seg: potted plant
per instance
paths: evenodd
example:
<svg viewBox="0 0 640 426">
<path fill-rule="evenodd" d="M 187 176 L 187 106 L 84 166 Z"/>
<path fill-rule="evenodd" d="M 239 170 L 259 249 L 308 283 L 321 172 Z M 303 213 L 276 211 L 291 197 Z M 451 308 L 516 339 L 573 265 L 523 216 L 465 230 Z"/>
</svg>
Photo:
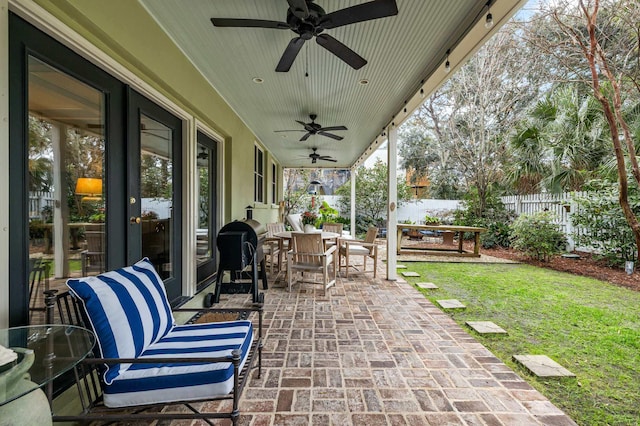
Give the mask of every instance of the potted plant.
<svg viewBox="0 0 640 426">
<path fill-rule="evenodd" d="M 318 219 L 318 217 L 316 213 L 309 211 L 305 211 L 302 215 L 301 220 L 304 227 L 305 232 L 308 232 L 314 229 L 315 229 L 316 223 Z"/>
<path fill-rule="evenodd" d="M 442 223 L 441 222 L 440 218 L 434 216 L 426 215 L 425 217 L 424 224 L 427 225 L 439 225 Z"/>
</svg>

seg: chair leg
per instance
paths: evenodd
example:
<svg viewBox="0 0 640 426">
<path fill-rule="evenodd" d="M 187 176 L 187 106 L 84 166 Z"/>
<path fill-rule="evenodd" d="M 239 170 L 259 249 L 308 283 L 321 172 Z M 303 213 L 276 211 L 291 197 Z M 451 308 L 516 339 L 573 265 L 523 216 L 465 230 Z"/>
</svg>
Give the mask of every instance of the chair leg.
<svg viewBox="0 0 640 426">
<path fill-rule="evenodd" d="M 292 280 L 293 270 L 290 269 L 292 268 L 288 268 L 287 274 L 288 276 L 288 284 L 289 292 L 291 292 L 292 284 Z M 291 265 L 292 263 L 292 258 L 290 254 L 287 255 L 288 265 Z"/>
<path fill-rule="evenodd" d="M 376 278 L 377 272 L 377 249 L 376 249 L 374 257 L 374 278 Z"/>
<path fill-rule="evenodd" d="M 350 264 L 349 255 L 349 251 L 347 251 L 346 254 L 346 262 L 345 266 L 346 270 L 346 278 L 350 277 L 349 276 L 349 270 Z"/>
</svg>

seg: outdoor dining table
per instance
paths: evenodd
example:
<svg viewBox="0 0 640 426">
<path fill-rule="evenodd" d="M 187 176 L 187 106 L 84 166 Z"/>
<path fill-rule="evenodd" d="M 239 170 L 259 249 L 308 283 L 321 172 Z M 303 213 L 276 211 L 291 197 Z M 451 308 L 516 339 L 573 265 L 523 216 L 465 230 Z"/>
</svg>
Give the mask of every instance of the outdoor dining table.
<svg viewBox="0 0 640 426">
<path fill-rule="evenodd" d="M 429 253 L 429 251 L 449 252 L 446 255 L 476 257 L 480 257 L 479 251 L 480 245 L 480 233 L 486 232 L 486 228 L 466 226 L 446 225 L 427 225 L 405 224 L 397 224 L 397 254 L 400 255 L 402 251 L 407 249 L 424 251 L 425 254 L 438 254 L 442 255 L 442 253 Z M 437 248 L 403 247 L 401 244 L 402 232 L 406 229 L 411 229 L 435 231 L 446 232 L 458 232 L 458 245 L 457 250 L 453 249 Z M 473 253 L 467 252 L 463 249 L 463 234 L 467 232 L 474 234 L 474 249 Z"/>
<path fill-rule="evenodd" d="M 340 236 L 340 234 L 332 232 L 327 232 L 319 230 L 315 232 L 317 232 L 321 234 L 321 236 L 322 240 L 326 242 L 327 241 L 332 239 L 337 241 Z M 284 240 L 288 240 L 291 241 L 292 237 L 292 233 L 296 231 L 283 231 L 285 232 L 281 232 L 274 234 L 275 236 Z"/>
</svg>

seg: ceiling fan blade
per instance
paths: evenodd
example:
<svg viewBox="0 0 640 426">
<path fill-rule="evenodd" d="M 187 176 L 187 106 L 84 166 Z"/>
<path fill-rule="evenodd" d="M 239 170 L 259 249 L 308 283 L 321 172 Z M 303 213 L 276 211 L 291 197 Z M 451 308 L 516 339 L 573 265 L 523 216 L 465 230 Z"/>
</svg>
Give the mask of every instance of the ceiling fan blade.
<svg viewBox="0 0 640 426">
<path fill-rule="evenodd" d="M 268 20 L 248 19 L 236 18 L 211 18 L 212 24 L 217 27 L 251 27 L 260 28 L 283 29 L 291 29 L 290 25 L 285 22 L 274 21 Z"/>
<path fill-rule="evenodd" d="M 307 134 L 303 135 L 301 139 L 298 141 L 305 141 L 313 134 L 309 132 Z"/>
<path fill-rule="evenodd" d="M 332 158 L 328 156 L 321 156 L 317 158 L 324 161 L 337 162 L 337 160 Z"/>
<path fill-rule="evenodd" d="M 331 138 L 337 140 L 342 140 L 343 138 L 343 137 L 333 134 L 321 131 L 319 131 L 318 134 Z"/>
<path fill-rule="evenodd" d="M 365 59 L 330 35 L 325 34 L 321 34 L 316 37 L 317 43 L 338 57 L 356 70 L 361 68 L 368 63 Z"/>
<path fill-rule="evenodd" d="M 348 130 L 347 127 L 343 126 L 332 126 L 328 127 L 324 127 L 318 130 L 321 131 L 329 131 L 344 130 Z"/>
<path fill-rule="evenodd" d="M 303 20 L 309 18 L 309 10 L 307 4 L 305 0 L 288 0 L 289 5 L 292 13 L 297 17 Z"/>
<path fill-rule="evenodd" d="M 325 29 L 329 29 L 364 21 L 382 18 L 398 14 L 398 8 L 395 0 L 376 0 L 342 9 L 327 14 L 322 17 L 320 21 L 319 26 Z"/>
<path fill-rule="evenodd" d="M 288 72 L 303 45 L 304 45 L 305 41 L 302 37 L 296 37 L 290 41 L 281 58 L 275 70 L 277 72 Z"/>
</svg>

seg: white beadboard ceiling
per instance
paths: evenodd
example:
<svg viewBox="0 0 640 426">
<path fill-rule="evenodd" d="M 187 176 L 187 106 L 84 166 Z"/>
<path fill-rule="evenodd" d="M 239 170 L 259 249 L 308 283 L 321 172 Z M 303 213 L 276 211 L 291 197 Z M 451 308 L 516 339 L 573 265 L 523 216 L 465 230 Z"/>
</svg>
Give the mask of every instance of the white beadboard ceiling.
<svg viewBox="0 0 640 426">
<path fill-rule="evenodd" d="M 369 63 L 359 70 L 353 69 L 312 40 L 306 42 L 288 73 L 276 73 L 275 68 L 289 41 L 298 35 L 289 30 L 254 28 L 219 28 L 212 25 L 209 18 L 243 18 L 285 21 L 289 5 L 285 0 L 139 0 L 185 54 L 283 167 L 311 167 L 310 148 L 317 148 L 318 154 L 332 156 L 336 163 L 319 160 L 313 167 L 349 168 L 361 162 L 382 140 L 383 129 L 392 122 L 399 124 L 404 108 L 414 109 L 419 101 L 418 92 L 422 86 L 429 93 L 447 77 L 443 67 L 447 49 L 451 49 L 450 59 L 453 68 L 489 37 L 489 32 L 483 25 L 487 11 L 487 1 L 471 0 L 397 0 L 398 15 L 332 29 L 326 31 L 366 59 Z M 317 114 L 316 122 L 324 126 L 345 125 L 349 130 L 330 132 L 345 137 L 341 142 L 319 135 L 313 135 L 303 142 L 298 141 L 305 132 L 276 133 L 276 130 L 303 129 L 295 120 L 309 122 L 311 113 Z M 523 4 L 523 0 L 494 0 L 490 8 L 496 22 L 493 31 Z M 356 0 L 316 0 L 327 13 L 365 2 Z M 253 83 L 254 78 L 264 79 L 262 84 Z M 358 84 L 363 78 L 369 81 L 366 85 Z"/>
</svg>

